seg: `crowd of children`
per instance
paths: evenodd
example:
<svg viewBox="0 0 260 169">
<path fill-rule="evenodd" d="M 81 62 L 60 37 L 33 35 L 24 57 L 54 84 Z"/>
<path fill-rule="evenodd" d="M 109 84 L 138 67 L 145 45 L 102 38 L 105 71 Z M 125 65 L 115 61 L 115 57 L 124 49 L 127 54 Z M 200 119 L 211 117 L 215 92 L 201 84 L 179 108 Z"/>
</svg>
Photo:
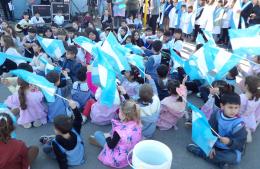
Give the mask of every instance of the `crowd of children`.
<svg viewBox="0 0 260 169">
<path fill-rule="evenodd" d="M 1 23 L 1 49 L 5 54 L 33 58 L 30 63 L 17 59 L 5 59 L 0 67 L 1 83 L 7 86 L 11 93 L 4 102 L 6 107 L 5 111 L 0 113 L 0 168 L 28 168 L 39 152 L 37 147 L 28 147 L 21 141 L 16 140 L 11 134 L 14 130 L 13 114 L 18 117 L 17 124 L 26 128 L 37 127 L 53 122 L 55 135 L 41 137 L 40 141 L 43 145 L 43 152 L 51 158 L 57 160 L 60 168 L 65 169 L 69 166 L 82 165 L 86 160 L 85 148 L 81 134 L 81 128 L 87 121 L 99 125 L 112 125 L 112 129 L 108 134 L 98 130 L 89 137 L 89 142 L 102 148 L 98 158 L 104 165 L 116 168 L 122 168 L 128 166 L 127 156 L 137 143 L 144 139 L 152 138 L 157 128 L 161 130 L 178 129 L 178 123 L 182 117 L 186 118 L 185 124 L 191 124 L 191 116 L 186 109 L 188 94 L 192 91 L 206 103 L 200 108 L 209 120 L 210 126 L 220 135 L 208 158 L 197 145 L 191 144 L 187 146 L 187 150 L 196 155 L 208 160 L 222 168 L 228 165 L 239 164 L 246 142 L 252 142 L 252 134 L 256 129 L 260 121 L 260 56 L 255 56 L 252 61 L 256 63 L 250 67 L 250 71 L 245 71 L 238 65 L 229 71 L 225 78 L 215 81 L 211 84 L 207 84 L 204 80 L 189 80 L 189 76 L 181 66 L 174 70 L 174 61 L 169 56 L 172 49 L 180 56 L 184 40 L 190 39 L 194 40 L 203 27 L 207 30 L 209 21 L 205 21 L 213 7 L 215 11 L 213 28 L 218 42 L 229 43 L 227 31 L 230 27 L 230 17 L 232 13 L 232 4 L 227 5 L 226 1 L 217 2 L 200 0 L 195 12 L 193 2 L 188 1 L 178 7 L 178 0 L 160 1 L 161 6 L 153 0 L 151 4 L 150 26 L 142 31 L 142 14 L 135 8 L 128 11 L 129 16 L 125 18 L 126 9 L 121 6 L 124 1 L 112 1 L 113 15 L 110 8 L 105 9 L 100 21 L 101 29 L 97 29 L 92 17 L 88 12 L 81 24 L 77 19 L 70 23 L 65 23 L 61 10 L 50 26 L 46 26 L 38 11 L 30 20 L 28 13 L 23 13 L 23 18 L 16 26 L 22 30 L 24 35 L 22 41 L 6 20 Z M 91 64 L 95 58 L 88 52 L 74 43 L 73 39 L 79 36 L 84 36 L 95 42 L 103 42 L 110 32 L 114 33 L 121 45 L 137 45 L 143 52 L 145 71 L 145 77 L 141 77 L 138 68 L 131 64 L 131 71 L 123 71 L 117 83 L 117 87 L 120 99 L 111 106 L 103 105 L 101 101 L 102 89 L 92 84 L 92 68 Z M 49 82 L 55 84 L 56 92 L 61 97 L 55 96 L 55 102 L 48 102 L 39 88 L 26 82 L 22 78 L 13 77 L 9 72 L 16 69 L 20 69 L 35 73 L 46 78 Z M 37 35 L 51 39 L 58 39 L 62 41 L 66 52 L 60 59 L 50 58 L 37 39 Z M 42 59 L 58 69 L 48 71 Z M 257 23 L 254 17 L 250 17 L 248 24 Z M 243 79 L 238 85 L 237 75 L 242 75 Z M 37 26 L 29 27 L 24 27 L 27 22 Z M 190 25 L 194 16 L 195 28 Z M 253 1 L 253 5 L 257 5 L 258 1 Z M 156 6 L 159 11 L 153 11 Z M 198 44 L 197 49 L 202 46 Z"/>
</svg>

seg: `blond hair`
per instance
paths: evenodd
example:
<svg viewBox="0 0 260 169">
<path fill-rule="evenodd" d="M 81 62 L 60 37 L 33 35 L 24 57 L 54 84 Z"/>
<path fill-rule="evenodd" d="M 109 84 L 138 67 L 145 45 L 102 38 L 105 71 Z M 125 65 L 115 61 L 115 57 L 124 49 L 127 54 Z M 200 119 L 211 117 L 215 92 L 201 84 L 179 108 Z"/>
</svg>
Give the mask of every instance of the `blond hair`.
<svg viewBox="0 0 260 169">
<path fill-rule="evenodd" d="M 121 107 L 122 113 L 123 113 L 125 117 L 124 121 L 134 121 L 138 123 L 140 123 L 140 109 L 138 105 L 137 105 L 135 101 L 131 100 L 127 100 L 127 101 L 123 103 Z"/>
</svg>

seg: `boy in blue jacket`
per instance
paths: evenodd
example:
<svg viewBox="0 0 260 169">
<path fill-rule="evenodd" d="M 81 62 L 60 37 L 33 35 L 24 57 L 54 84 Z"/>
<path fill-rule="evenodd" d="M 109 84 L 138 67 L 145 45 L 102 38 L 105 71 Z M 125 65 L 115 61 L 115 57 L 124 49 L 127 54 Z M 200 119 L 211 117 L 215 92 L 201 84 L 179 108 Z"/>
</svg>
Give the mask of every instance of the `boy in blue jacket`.
<svg viewBox="0 0 260 169">
<path fill-rule="evenodd" d="M 76 81 L 77 81 L 77 73 L 80 68 L 81 68 L 81 64 L 77 62 L 76 57 L 78 51 L 76 46 L 72 45 L 70 46 L 68 46 L 66 53 L 66 58 L 63 63 L 63 67 L 62 65 L 63 70 L 67 72 L 69 76 L 72 80 L 73 82 Z"/>
<path fill-rule="evenodd" d="M 241 157 L 246 141 L 247 134 L 244 123 L 242 119 L 239 115 L 240 103 L 240 98 L 238 94 L 234 93 L 230 93 L 226 94 L 223 94 L 220 101 L 221 105 L 221 109 L 217 109 L 211 116 L 209 122 L 211 126 L 220 136 L 214 146 L 208 158 L 205 153 L 196 145 L 190 143 L 187 147 L 187 150 L 195 155 L 203 158 L 219 166 L 221 169 L 228 168 L 229 165 L 233 165 L 237 164 L 241 161 Z"/>
</svg>

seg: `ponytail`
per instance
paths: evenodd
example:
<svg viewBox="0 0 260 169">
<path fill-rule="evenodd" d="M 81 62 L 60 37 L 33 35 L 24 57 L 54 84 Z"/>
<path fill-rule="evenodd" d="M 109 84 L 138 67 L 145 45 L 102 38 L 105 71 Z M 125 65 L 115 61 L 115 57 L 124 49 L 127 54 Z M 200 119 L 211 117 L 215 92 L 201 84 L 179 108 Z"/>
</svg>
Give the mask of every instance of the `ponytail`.
<svg viewBox="0 0 260 169">
<path fill-rule="evenodd" d="M 18 78 L 18 84 L 20 87 L 18 91 L 19 100 L 21 109 L 23 110 L 27 109 L 26 98 L 26 93 L 25 93 L 29 86 L 30 85 L 26 82 Z"/>
</svg>

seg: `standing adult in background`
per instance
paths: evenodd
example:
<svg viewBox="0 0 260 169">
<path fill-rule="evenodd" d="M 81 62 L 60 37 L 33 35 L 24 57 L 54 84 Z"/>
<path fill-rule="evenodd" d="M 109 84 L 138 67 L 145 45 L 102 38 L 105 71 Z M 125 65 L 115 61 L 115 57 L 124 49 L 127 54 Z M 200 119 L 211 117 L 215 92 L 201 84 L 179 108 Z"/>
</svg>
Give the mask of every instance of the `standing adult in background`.
<svg viewBox="0 0 260 169">
<path fill-rule="evenodd" d="M 125 16 L 125 8 L 123 8 L 121 7 L 125 4 L 125 0 L 120 0 L 122 1 L 116 0 L 112 0 L 113 8 L 114 24 L 114 28 L 117 29 L 119 28 L 121 23 L 123 17 L 124 18 Z"/>
<path fill-rule="evenodd" d="M 97 0 L 98 13 L 98 17 L 100 17 L 101 18 L 104 13 L 105 8 L 105 4 L 106 2 L 105 1 L 107 0 Z"/>
<path fill-rule="evenodd" d="M 241 18 L 243 18 L 245 23 L 246 28 L 247 27 L 249 26 L 248 21 L 249 18 L 252 10 L 253 8 L 253 4 L 251 3 L 248 5 L 249 0 L 243 0 L 242 3 L 242 8 L 245 8 L 241 11 L 241 15 L 240 19 L 238 28 L 239 27 L 240 29 L 242 25 L 240 24 L 242 23 Z M 247 5 L 246 7 L 244 6 Z"/>
<path fill-rule="evenodd" d="M 195 21 L 194 36 L 193 42 L 195 42 L 196 39 L 199 32 L 201 32 L 200 26 L 202 22 L 202 17 L 201 17 L 204 10 L 204 7 L 206 3 L 206 0 L 200 0 L 198 6 L 196 13 Z M 196 0 L 195 3 L 197 2 Z"/>
<path fill-rule="evenodd" d="M 249 25 L 251 25 L 260 24 L 260 0 L 252 0 L 253 7 L 251 13 L 250 12 Z"/>
<path fill-rule="evenodd" d="M 149 24 L 149 25 L 152 29 L 154 35 L 155 34 L 157 22 L 158 16 L 159 18 L 160 8 L 160 0 L 150 0 L 151 7 L 150 5 L 151 16 Z"/>
<path fill-rule="evenodd" d="M 3 8 L 4 13 L 6 20 L 12 20 L 13 19 L 13 15 L 11 10 L 9 8 L 8 2 L 9 3 L 12 1 L 10 0 L 0 0 L 2 8 Z"/>
<path fill-rule="evenodd" d="M 139 0 L 127 0 L 126 3 L 127 17 L 133 16 L 136 17 L 137 12 L 138 14 L 139 8 Z"/>
</svg>

